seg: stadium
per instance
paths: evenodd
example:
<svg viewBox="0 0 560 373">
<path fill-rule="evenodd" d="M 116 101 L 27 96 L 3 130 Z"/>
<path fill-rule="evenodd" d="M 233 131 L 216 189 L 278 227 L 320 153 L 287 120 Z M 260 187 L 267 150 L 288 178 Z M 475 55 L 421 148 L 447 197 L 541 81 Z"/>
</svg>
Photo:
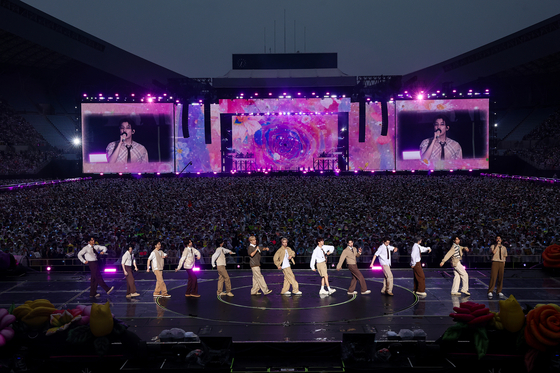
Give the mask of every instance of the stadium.
<svg viewBox="0 0 560 373">
<path fill-rule="evenodd" d="M 189 78 L 117 47 L 22 2 L 7 0 L 0 3 L 0 246 L 0 367 L 7 372 L 61 369 L 72 371 L 226 371 L 233 372 L 288 371 L 463 371 L 475 369 L 546 372 L 558 369 L 560 188 L 560 14 L 440 63 L 403 75 L 349 76 L 339 69 L 337 53 L 240 53 L 231 55 L 231 70 L 221 77 Z"/>
</svg>

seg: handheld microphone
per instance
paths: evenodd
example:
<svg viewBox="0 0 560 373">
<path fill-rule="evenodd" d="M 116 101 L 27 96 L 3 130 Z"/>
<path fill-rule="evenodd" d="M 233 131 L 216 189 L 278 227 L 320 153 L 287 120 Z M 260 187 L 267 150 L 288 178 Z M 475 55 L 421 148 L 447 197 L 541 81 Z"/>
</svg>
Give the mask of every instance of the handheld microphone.
<svg viewBox="0 0 560 373">
<path fill-rule="evenodd" d="M 124 132 L 120 134 L 122 135 L 120 136 L 124 135 L 124 138 L 121 139 L 122 142 L 124 142 L 127 136 L 127 134 L 128 133 Z"/>
<path fill-rule="evenodd" d="M 439 128 L 435 130 L 434 133 L 439 132 L 441 133 L 441 128 L 440 130 Z"/>
</svg>

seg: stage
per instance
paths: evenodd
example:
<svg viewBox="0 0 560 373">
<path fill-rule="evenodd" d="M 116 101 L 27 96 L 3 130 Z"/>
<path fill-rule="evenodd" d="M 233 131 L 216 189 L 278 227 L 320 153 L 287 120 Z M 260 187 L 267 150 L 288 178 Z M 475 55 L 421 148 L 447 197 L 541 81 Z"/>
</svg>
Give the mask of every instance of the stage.
<svg viewBox="0 0 560 373">
<path fill-rule="evenodd" d="M 452 269 L 425 269 L 428 296 L 420 300 L 413 292 L 412 269 L 394 269 L 394 297 L 381 294 L 383 272 L 361 269 L 371 294 L 362 295 L 358 286 L 356 295 L 347 295 L 351 274 L 346 268 L 340 271 L 329 270 L 330 283 L 337 291 L 329 296 L 319 295 L 320 278 L 317 273 L 307 270 L 293 270 L 303 295 L 280 295 L 283 278 L 281 270 L 262 270 L 272 294 L 250 296 L 252 275 L 250 270 L 229 270 L 234 297 L 216 295 L 218 271 L 207 270 L 198 272 L 200 298 L 185 297 L 186 272 L 165 271 L 164 276 L 171 298 L 154 298 L 155 276 L 144 271 L 135 273 L 139 297 L 130 299 L 126 298 L 126 283 L 121 272 L 103 275 L 108 286 L 116 286 L 109 296 L 100 288 L 101 297 L 92 300 L 89 296 L 89 273 L 42 273 L 34 272 L 18 277 L 5 278 L 0 284 L 0 308 L 9 308 L 13 303 L 17 306 L 28 300 L 47 298 L 57 307 L 73 308 L 79 304 L 104 303 L 109 301 L 114 316 L 129 325 L 129 330 L 148 343 L 159 343 L 158 336 L 164 329 L 178 328 L 196 333 L 199 337 L 231 337 L 233 348 L 241 357 L 245 351 L 272 347 L 274 350 L 293 351 L 293 360 L 273 363 L 265 356 L 259 355 L 246 360 L 257 366 L 293 366 L 302 359 L 294 357 L 305 351 L 308 367 L 314 355 L 310 349 L 324 355 L 319 361 L 330 366 L 340 365 L 340 343 L 353 334 L 376 341 L 378 345 L 391 340 L 386 333 L 393 331 L 422 329 L 426 334 L 425 342 L 429 344 L 436 341 L 453 322 L 449 315 L 460 302 L 467 300 L 485 304 L 493 311 L 499 311 L 499 299 L 488 300 L 486 296 L 490 270 L 468 270 L 471 296 L 451 296 Z M 556 302 L 560 297 L 560 280 L 541 270 L 505 269 L 504 295 L 513 294 L 522 306 Z M 243 369 L 249 369 L 247 363 L 238 358 L 236 364 L 244 364 Z"/>
</svg>

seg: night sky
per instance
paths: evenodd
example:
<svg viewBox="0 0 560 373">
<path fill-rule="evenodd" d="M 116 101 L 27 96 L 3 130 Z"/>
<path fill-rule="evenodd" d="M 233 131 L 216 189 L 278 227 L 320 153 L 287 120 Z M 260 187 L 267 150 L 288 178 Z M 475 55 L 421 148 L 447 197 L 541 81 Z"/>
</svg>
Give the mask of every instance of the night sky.
<svg viewBox="0 0 560 373">
<path fill-rule="evenodd" d="M 261 53 L 265 52 L 290 53 L 297 51 L 311 53 L 338 52 L 338 67 L 345 73 L 351 75 L 396 75 L 406 74 L 443 61 L 509 35 L 560 13 L 560 0 L 422 0 L 367 1 L 313 0 L 274 1 L 268 0 L 73 0 L 24 0 L 27 4 L 116 46 L 189 77 L 221 77 L 231 69 L 231 55 L 237 53 Z M 274 24 L 276 20 L 276 43 L 274 46 Z M 287 19 L 284 28 L 284 11 Z"/>
</svg>

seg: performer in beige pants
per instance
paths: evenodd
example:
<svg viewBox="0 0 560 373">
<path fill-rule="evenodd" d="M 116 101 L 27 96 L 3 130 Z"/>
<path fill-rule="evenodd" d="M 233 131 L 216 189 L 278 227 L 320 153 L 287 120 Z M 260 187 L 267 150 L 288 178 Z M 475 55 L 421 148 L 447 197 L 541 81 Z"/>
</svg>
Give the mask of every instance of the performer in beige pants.
<svg viewBox="0 0 560 373">
<path fill-rule="evenodd" d="M 270 249 L 268 247 L 264 247 L 257 246 L 257 241 L 255 236 L 250 236 L 249 239 L 250 244 L 247 250 L 250 257 L 250 265 L 253 275 L 253 285 L 251 291 L 251 295 L 260 295 L 259 290 L 262 290 L 263 294 L 266 295 L 270 294 L 273 291 L 269 289 L 262 274 L 260 269 L 261 251 L 267 251 Z"/>
<path fill-rule="evenodd" d="M 451 291 L 451 295 L 460 295 L 462 293 L 470 297 L 469 289 L 468 280 L 468 275 L 466 271 L 464 266 L 460 263 L 463 255 L 463 251 L 467 252 L 470 250 L 466 247 L 459 246 L 460 241 L 459 237 L 455 237 L 454 242 L 451 248 L 441 261 L 440 266 L 441 267 L 450 259 L 452 259 L 452 264 L 455 274 L 453 282 Z M 459 291 L 459 287 L 461 281 L 462 285 L 461 293 Z"/>
<path fill-rule="evenodd" d="M 399 251 L 396 247 L 390 246 L 390 238 L 385 238 L 382 245 L 380 245 L 375 254 L 369 267 L 374 267 L 374 262 L 377 257 L 379 257 L 379 261 L 382 266 L 384 277 L 383 287 L 381 293 L 386 295 L 393 296 L 392 289 L 393 291 L 393 276 L 390 268 L 391 264 L 391 253 Z"/>
<path fill-rule="evenodd" d="M 492 245 L 490 248 L 493 255 L 492 260 L 491 274 L 489 286 L 487 295 L 489 299 L 493 299 L 493 294 L 494 288 L 496 285 L 496 293 L 499 298 L 504 299 L 506 298 L 502 292 L 504 276 L 505 263 L 507 255 L 507 248 L 502 245 L 502 238 L 499 236 L 497 236 L 495 245 Z"/>
<path fill-rule="evenodd" d="M 290 261 L 294 264 L 296 263 L 294 262 L 295 252 L 291 248 L 287 246 L 288 242 L 287 238 L 281 238 L 281 246 L 276 252 L 273 259 L 274 263 L 277 267 L 283 271 L 284 277 L 284 283 L 281 292 L 282 295 L 301 295 L 302 293 L 299 289 L 299 285 L 291 269 Z M 290 284 L 292 286 L 292 290 L 290 293 Z"/>
<path fill-rule="evenodd" d="M 214 254 L 212 255 L 211 262 L 213 268 L 217 266 L 217 270 L 219 276 L 217 288 L 217 295 L 226 295 L 231 297 L 235 295 L 231 291 L 231 281 L 226 269 L 226 261 L 225 254 L 232 254 L 232 251 L 223 247 L 225 242 L 221 239 L 216 242 L 217 247 Z M 223 292 L 223 287 L 225 283 L 225 292 Z"/>
</svg>

